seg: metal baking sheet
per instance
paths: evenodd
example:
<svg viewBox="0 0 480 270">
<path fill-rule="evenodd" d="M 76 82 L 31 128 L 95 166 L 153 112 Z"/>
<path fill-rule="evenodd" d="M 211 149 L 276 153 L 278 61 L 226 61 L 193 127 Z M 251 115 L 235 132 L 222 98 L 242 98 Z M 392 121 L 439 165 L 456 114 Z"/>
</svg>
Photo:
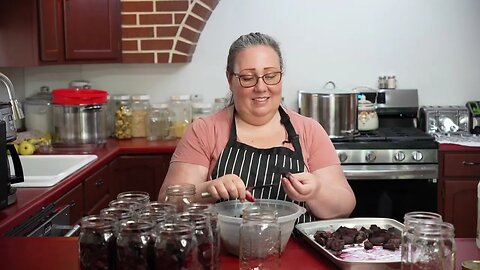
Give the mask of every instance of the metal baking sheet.
<svg viewBox="0 0 480 270">
<path fill-rule="evenodd" d="M 400 269 L 401 253 L 400 249 L 394 251 L 386 250 L 381 247 L 374 247 L 374 249 L 368 251 L 364 249 L 363 244 L 357 244 L 353 247 L 346 247 L 342 252 L 340 256 L 335 255 L 331 251 L 317 243 L 314 239 L 314 234 L 319 230 L 328 231 L 332 232 L 336 230 L 341 226 L 359 229 L 363 226 L 368 229 L 373 223 L 383 229 L 387 229 L 393 227 L 401 231 L 403 230 L 404 225 L 396 220 L 384 218 L 347 218 L 345 219 L 337 219 L 327 220 L 298 224 L 295 227 L 307 240 L 314 248 L 343 270 L 373 270 L 396 269 Z"/>
</svg>

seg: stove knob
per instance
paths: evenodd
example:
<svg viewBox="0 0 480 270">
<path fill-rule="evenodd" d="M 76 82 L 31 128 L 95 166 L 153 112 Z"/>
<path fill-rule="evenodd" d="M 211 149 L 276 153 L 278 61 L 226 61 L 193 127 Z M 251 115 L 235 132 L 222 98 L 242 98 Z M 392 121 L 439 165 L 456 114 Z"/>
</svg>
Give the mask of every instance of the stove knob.
<svg viewBox="0 0 480 270">
<path fill-rule="evenodd" d="M 404 152 L 400 151 L 399 151 L 395 153 L 394 156 L 395 161 L 403 161 L 405 158 L 405 156 Z"/>
<path fill-rule="evenodd" d="M 346 161 L 348 157 L 346 153 L 344 152 L 339 152 L 338 155 L 338 157 L 341 163 L 345 162 Z"/>
<path fill-rule="evenodd" d="M 373 162 L 376 158 L 376 156 L 374 152 L 372 151 L 371 151 L 367 153 L 365 157 L 365 160 L 368 162 Z"/>
<path fill-rule="evenodd" d="M 413 160 L 417 161 L 421 161 L 423 158 L 423 154 L 419 151 L 414 151 L 412 154 L 412 156 Z"/>
</svg>

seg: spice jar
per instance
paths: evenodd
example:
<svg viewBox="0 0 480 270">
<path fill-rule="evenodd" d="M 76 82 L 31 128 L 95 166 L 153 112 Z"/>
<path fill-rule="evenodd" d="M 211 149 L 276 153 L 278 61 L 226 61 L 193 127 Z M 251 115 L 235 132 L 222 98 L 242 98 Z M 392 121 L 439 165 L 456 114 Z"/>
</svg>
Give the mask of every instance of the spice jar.
<svg viewBox="0 0 480 270">
<path fill-rule="evenodd" d="M 195 185 L 191 184 L 184 183 L 180 184 L 174 185 L 167 187 L 165 202 L 171 203 L 176 206 L 176 212 L 184 212 L 187 206 L 194 202 L 195 192 Z"/>
<path fill-rule="evenodd" d="M 132 113 L 130 99 L 130 95 L 120 95 L 118 96 L 114 96 L 113 98 L 115 102 L 115 138 L 120 139 L 128 139 L 132 138 Z"/>
<path fill-rule="evenodd" d="M 93 215 L 84 217 L 81 221 L 81 229 L 79 237 L 80 268 L 83 270 L 98 269 L 104 270 L 115 269 L 116 257 L 116 237 L 114 232 L 115 230 L 115 218 Z"/>
<path fill-rule="evenodd" d="M 190 99 L 190 95 L 180 95 L 178 96 L 171 96 L 169 103 L 169 110 L 172 121 L 171 120 L 170 133 L 170 137 L 180 138 L 182 137 L 191 121 L 192 117 L 192 111 Z"/>
<path fill-rule="evenodd" d="M 156 233 L 157 235 L 155 245 L 155 259 L 156 265 L 163 267 L 158 269 L 198 269 L 199 265 L 197 257 L 197 243 L 194 234 L 194 230 L 192 224 L 182 223 L 161 223 L 157 226 Z"/>
<path fill-rule="evenodd" d="M 169 133 L 169 129 L 171 124 L 170 114 L 168 108 L 168 104 L 164 103 L 160 104 L 152 104 L 150 110 L 148 117 L 147 132 L 147 140 L 152 141 L 159 140 L 163 140 L 170 139 Z"/>
<path fill-rule="evenodd" d="M 212 104 L 206 103 L 193 103 L 192 106 L 192 122 L 197 119 L 201 117 L 206 116 L 212 113 Z"/>
<path fill-rule="evenodd" d="M 280 269 L 281 234 L 280 225 L 278 221 L 278 214 L 276 210 L 263 205 L 254 205 L 244 209 L 242 213 L 242 222 L 240 226 L 240 234 L 239 257 L 241 270 L 254 269 Z"/>
<path fill-rule="evenodd" d="M 133 95 L 132 98 L 132 137 L 146 137 L 147 114 L 150 106 L 149 102 L 150 96 L 148 95 Z"/>
<path fill-rule="evenodd" d="M 153 250 L 154 246 L 154 242 L 152 232 L 154 225 L 151 221 L 141 220 L 129 220 L 121 223 L 119 227 L 119 232 L 117 238 L 117 270 L 144 269 L 153 269 L 154 263 L 154 254 Z"/>
<path fill-rule="evenodd" d="M 361 99 L 358 102 L 358 130 L 361 131 L 369 131 L 378 129 L 379 123 L 378 116 L 376 112 L 375 104 L 366 99 L 365 95 L 362 95 Z"/>
</svg>

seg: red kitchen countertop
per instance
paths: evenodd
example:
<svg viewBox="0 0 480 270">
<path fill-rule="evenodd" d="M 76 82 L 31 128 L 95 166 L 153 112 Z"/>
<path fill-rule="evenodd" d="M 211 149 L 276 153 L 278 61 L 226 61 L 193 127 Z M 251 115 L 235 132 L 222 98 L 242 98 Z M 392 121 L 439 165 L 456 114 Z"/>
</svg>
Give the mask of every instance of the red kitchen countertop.
<svg viewBox="0 0 480 270">
<path fill-rule="evenodd" d="M 169 154 L 173 153 L 177 143 L 177 140 L 169 141 L 148 141 L 145 139 L 136 138 L 129 140 L 118 140 L 110 139 L 104 146 L 92 148 L 54 148 L 52 152 L 40 154 L 94 154 L 98 156 L 96 160 L 71 175 L 66 179 L 51 187 L 41 188 L 17 188 L 17 202 L 0 211 L 0 235 L 3 235 L 50 203 L 55 201 L 72 189 L 86 178 L 94 173 L 99 169 L 120 155 L 138 154 Z"/>
<path fill-rule="evenodd" d="M 0 238 L 0 253 L 3 257 L 0 261 L 0 269 L 6 269 L 27 270 L 33 269 L 40 270 L 46 269 L 51 270 L 62 269 L 76 270 L 80 269 L 78 255 L 78 237 L 72 237 L 69 238 L 63 237 L 27 238 L 23 237 L 9 237 L 5 238 Z M 300 270 L 307 269 L 328 270 L 340 269 L 318 252 L 302 239 L 295 238 L 291 238 L 288 243 L 281 257 L 281 269 L 291 269 Z M 477 247 L 473 238 L 456 238 L 457 248 L 456 269 L 460 270 L 462 261 L 480 259 L 480 251 Z M 222 254 L 220 260 L 220 265 L 219 269 L 239 269 L 238 258 L 227 254 Z"/>
</svg>

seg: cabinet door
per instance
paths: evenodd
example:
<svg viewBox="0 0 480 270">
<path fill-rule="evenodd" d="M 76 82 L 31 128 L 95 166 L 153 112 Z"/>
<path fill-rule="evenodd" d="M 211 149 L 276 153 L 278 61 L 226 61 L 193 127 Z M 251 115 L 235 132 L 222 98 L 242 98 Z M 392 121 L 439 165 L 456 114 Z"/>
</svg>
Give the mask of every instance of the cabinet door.
<svg viewBox="0 0 480 270">
<path fill-rule="evenodd" d="M 61 16 L 62 8 L 58 0 L 39 0 L 39 30 L 40 60 L 44 62 L 56 62 L 60 60 L 63 53 L 62 41 L 63 37 L 63 25 Z"/>
<path fill-rule="evenodd" d="M 117 194 L 126 191 L 144 191 L 149 193 L 151 200 L 157 200 L 159 190 L 163 182 L 166 175 L 171 157 L 171 155 L 153 155 L 131 156 L 124 155 L 117 158 L 112 164 L 114 172 L 114 176 L 112 185 L 115 189 L 114 193 Z"/>
<path fill-rule="evenodd" d="M 478 181 L 468 180 L 455 180 L 451 181 L 447 179 L 444 184 L 444 191 L 445 196 L 443 217 L 445 221 L 452 223 L 455 228 L 455 236 L 465 238 L 475 237 L 476 233 L 477 211 L 477 189 Z"/>
<path fill-rule="evenodd" d="M 99 210 L 108 206 L 108 204 L 112 197 L 111 194 L 111 181 L 112 177 L 111 173 L 110 166 L 107 165 L 101 169 L 93 175 L 87 178 L 84 182 L 84 190 L 85 212 L 87 215 L 94 214 L 98 213 Z"/>
<path fill-rule="evenodd" d="M 120 31 L 121 31 L 120 18 L 120 0 L 63 0 L 63 6 L 65 42 L 65 61 L 76 60 L 112 60 L 116 59 L 120 60 L 121 54 Z"/>
<path fill-rule="evenodd" d="M 70 225 L 72 225 L 78 223 L 83 216 L 84 211 L 83 190 L 82 184 L 80 184 L 66 194 L 64 195 L 58 200 L 56 202 L 58 206 L 66 205 L 70 205 Z"/>
</svg>

